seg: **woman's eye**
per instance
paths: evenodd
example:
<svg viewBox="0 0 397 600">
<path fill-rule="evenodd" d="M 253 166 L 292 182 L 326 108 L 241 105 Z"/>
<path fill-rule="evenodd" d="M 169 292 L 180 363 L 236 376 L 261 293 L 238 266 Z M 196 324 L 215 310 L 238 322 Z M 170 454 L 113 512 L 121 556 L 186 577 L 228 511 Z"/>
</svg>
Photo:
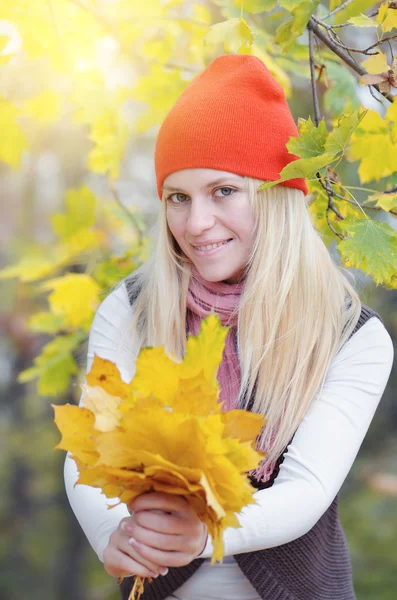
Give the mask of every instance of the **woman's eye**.
<svg viewBox="0 0 397 600">
<path fill-rule="evenodd" d="M 222 196 L 221 197 L 229 196 L 233 194 L 236 190 L 230 187 L 223 187 L 221 188 L 217 188 L 219 189 L 215 191 L 218 192 L 218 191 L 222 192 Z"/>
<path fill-rule="evenodd" d="M 185 202 L 187 198 L 187 197 L 185 194 L 181 193 L 175 193 L 171 195 L 166 199 L 169 201 L 176 204 Z"/>
</svg>

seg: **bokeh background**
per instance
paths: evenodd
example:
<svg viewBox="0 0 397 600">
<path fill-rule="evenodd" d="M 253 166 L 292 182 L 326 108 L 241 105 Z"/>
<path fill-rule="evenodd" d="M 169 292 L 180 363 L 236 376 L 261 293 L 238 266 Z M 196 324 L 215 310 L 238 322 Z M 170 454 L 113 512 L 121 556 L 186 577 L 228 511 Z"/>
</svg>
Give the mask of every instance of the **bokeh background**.
<svg viewBox="0 0 397 600">
<path fill-rule="evenodd" d="M 54 450 L 60 436 L 54 424 L 51 403 L 77 402 L 85 364 L 87 325 L 81 327 L 81 342 L 72 354 L 80 372 L 73 372 L 65 391 L 49 394 L 40 392 L 35 379 L 18 382 L 18 375 L 30 367 L 45 345 L 54 338 L 54 325 L 31 327 L 31 316 L 47 309 L 48 294 L 37 281 L 14 277 L 0 280 L 0 599 L 5 600 L 113 600 L 119 597 L 115 580 L 107 575 L 83 534 L 68 504 L 63 485 L 64 451 Z M 0 268 L 5 268 L 37 253 L 51 254 L 56 238 L 52 216 L 65 213 L 66 191 L 87 186 L 97 198 L 96 225 L 99 241 L 62 266 L 58 273 L 93 274 L 100 283 L 99 299 L 105 297 L 115 283 L 144 259 L 150 250 L 151 228 L 158 210 L 153 164 L 153 152 L 158 120 L 170 101 L 162 80 L 156 88 L 155 77 L 148 82 L 153 102 L 150 110 L 159 112 L 151 125 L 134 130 L 134 123 L 145 114 L 144 102 L 135 96 L 124 107 L 124 117 L 131 127 L 123 152 L 119 171 L 109 184 L 107 174 L 87 169 L 86 154 L 92 143 L 86 124 L 77 122 L 63 114 L 46 122 L 38 117 L 27 123 L 29 147 L 23 154 L 17 169 L 0 160 Z M 355 586 L 359 600 L 394 600 L 397 596 L 397 427 L 396 371 L 394 367 L 387 388 L 355 463 L 340 492 L 340 510 L 353 560 Z M 43 82 L 50 82 L 62 90 L 60 74 L 55 78 L 48 56 L 40 55 L 29 59 L 19 53 L 13 61 L 0 66 L 0 95 L 24 100 L 42 89 Z M 108 90 L 114 90 L 119 82 L 131 89 L 148 66 L 138 61 L 118 61 L 118 48 L 111 36 L 103 35 L 96 46 L 96 54 L 90 66 L 82 55 L 76 82 L 83 81 L 93 71 L 101 72 Z M 352 270 L 362 301 L 378 311 L 394 341 L 397 335 L 397 292 L 373 284 L 373 278 Z M 292 91 L 288 99 L 295 119 L 312 114 L 312 96 L 307 80 L 307 67 L 291 68 L 285 57 L 279 64 L 286 68 Z M 214 22 L 240 14 L 238 3 L 217 2 L 205 5 Z M 364 87 L 348 78 L 348 83 L 364 106 L 382 109 Z M 352 185 L 360 186 L 356 163 L 344 163 L 340 169 L 341 176 Z M 364 28 L 351 33 L 350 43 L 370 44 L 372 33 Z M 181 64 L 184 52 L 171 35 L 169 63 L 175 61 Z M 333 99 L 328 92 L 327 106 L 343 111 L 345 105 L 337 93 Z M 181 2 L 180 17 L 192 18 L 192 2 Z M 164 36 L 154 32 L 148 40 L 159 44 L 157 52 L 164 52 Z M 9 34 L 10 29 L 0 9 L 0 34 Z M 196 49 L 196 64 L 190 56 L 191 69 L 198 72 L 203 58 Z M 85 99 L 94 105 L 101 101 L 84 88 Z M 145 49 L 151 61 L 156 63 L 155 47 Z M 393 216 L 379 216 L 395 228 Z M 330 251 L 338 263 L 340 257 L 331 243 Z M 328 89 L 323 85 L 319 89 L 321 102 Z M 370 186 L 381 191 L 382 183 L 376 182 Z M 177 81 L 172 90 L 176 98 L 179 92 Z M 256 25 L 261 26 L 261 15 L 255 15 Z M 18 39 L 13 35 L 13 43 L 18 48 Z M 303 34 L 301 46 L 308 42 Z M 351 90 L 346 87 L 346 101 Z"/>
</svg>

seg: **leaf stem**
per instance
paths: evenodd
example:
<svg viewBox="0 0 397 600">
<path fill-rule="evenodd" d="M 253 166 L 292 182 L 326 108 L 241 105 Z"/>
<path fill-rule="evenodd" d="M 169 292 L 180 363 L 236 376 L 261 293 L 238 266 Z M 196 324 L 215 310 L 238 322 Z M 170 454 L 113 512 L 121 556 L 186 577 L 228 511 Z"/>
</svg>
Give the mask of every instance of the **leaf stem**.
<svg viewBox="0 0 397 600">
<path fill-rule="evenodd" d="M 322 18 L 326 19 L 330 18 L 330 17 L 339 12 L 348 6 L 353 0 L 345 0 L 342 4 L 335 8 L 334 10 L 329 13 L 324 17 Z"/>
</svg>

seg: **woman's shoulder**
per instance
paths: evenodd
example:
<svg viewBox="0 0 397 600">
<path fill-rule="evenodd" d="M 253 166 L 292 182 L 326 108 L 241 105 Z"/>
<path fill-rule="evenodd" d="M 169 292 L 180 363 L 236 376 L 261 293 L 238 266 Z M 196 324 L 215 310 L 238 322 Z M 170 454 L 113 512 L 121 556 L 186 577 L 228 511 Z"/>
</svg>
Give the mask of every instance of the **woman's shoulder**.
<svg viewBox="0 0 397 600">
<path fill-rule="evenodd" d="M 358 320 L 355 327 L 350 336 L 351 337 L 363 326 L 364 326 L 366 322 L 373 318 L 377 319 L 383 325 L 383 321 L 380 315 L 373 309 L 365 304 L 361 303 L 361 312 Z"/>
<path fill-rule="evenodd" d="M 391 367 L 394 357 L 394 348 L 393 341 L 382 319 L 378 313 L 366 305 L 362 305 L 360 317 L 350 337 L 333 359 L 332 364 L 334 366 L 343 362 L 347 364 L 351 361 L 362 361 L 363 365 L 371 361 L 375 361 L 379 366 L 383 365 L 387 368 Z"/>
<path fill-rule="evenodd" d="M 139 341 L 134 333 L 132 325 L 133 321 L 133 308 L 130 301 L 126 284 L 124 279 L 105 297 L 96 311 L 89 335 L 88 354 L 88 365 L 92 361 L 94 354 L 113 362 L 117 365 L 124 380 L 129 381 L 134 373 L 134 363 L 140 348 Z"/>
<path fill-rule="evenodd" d="M 122 280 L 109 292 L 98 307 L 95 315 L 93 325 L 96 320 L 113 322 L 116 321 L 120 322 L 125 318 L 130 318 L 132 313 L 132 305 L 130 301 L 128 289 L 126 282 L 126 280 Z"/>
</svg>

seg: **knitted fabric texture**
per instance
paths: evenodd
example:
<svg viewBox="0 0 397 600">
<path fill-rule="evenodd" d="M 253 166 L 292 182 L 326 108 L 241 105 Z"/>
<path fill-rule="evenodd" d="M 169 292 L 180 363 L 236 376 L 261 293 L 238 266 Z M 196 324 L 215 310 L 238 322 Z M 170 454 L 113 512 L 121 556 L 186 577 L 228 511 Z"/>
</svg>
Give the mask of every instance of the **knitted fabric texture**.
<svg viewBox="0 0 397 600">
<path fill-rule="evenodd" d="M 222 55 L 213 60 L 210 65 L 189 83 L 167 115 L 158 133 L 155 150 L 155 167 L 158 193 L 161 200 L 164 179 L 173 172 L 184 169 L 205 168 L 230 172 L 263 180 L 276 181 L 284 167 L 298 157 L 288 152 L 286 145 L 290 137 L 299 135 L 282 88 L 262 62 L 256 57 L 248 55 Z M 286 180 L 280 185 L 300 189 L 307 195 L 307 188 L 304 178 Z"/>
<path fill-rule="evenodd" d="M 258 593 L 262 600 L 356 600 L 356 596 L 353 588 L 351 562 L 346 538 L 338 514 L 338 494 L 329 507 L 308 533 L 288 543 L 272 548 L 234 555 L 234 557 L 242 571 Z M 151 584 L 146 584 L 142 600 L 163 600 L 185 583 L 202 564 L 204 559 L 198 558 L 184 567 L 170 568 L 167 575 L 153 580 Z M 258 489 L 264 489 L 272 486 L 278 474 L 288 449 L 288 445 L 279 458 L 269 481 L 262 483 L 251 479 L 253 485 Z M 356 333 L 373 315 L 381 320 L 379 315 L 369 307 L 362 305 L 360 317 L 352 334 Z M 120 587 L 121 600 L 128 600 L 133 583 L 133 577 L 124 579 Z M 130 294 L 131 304 L 133 299 Z"/>
</svg>

